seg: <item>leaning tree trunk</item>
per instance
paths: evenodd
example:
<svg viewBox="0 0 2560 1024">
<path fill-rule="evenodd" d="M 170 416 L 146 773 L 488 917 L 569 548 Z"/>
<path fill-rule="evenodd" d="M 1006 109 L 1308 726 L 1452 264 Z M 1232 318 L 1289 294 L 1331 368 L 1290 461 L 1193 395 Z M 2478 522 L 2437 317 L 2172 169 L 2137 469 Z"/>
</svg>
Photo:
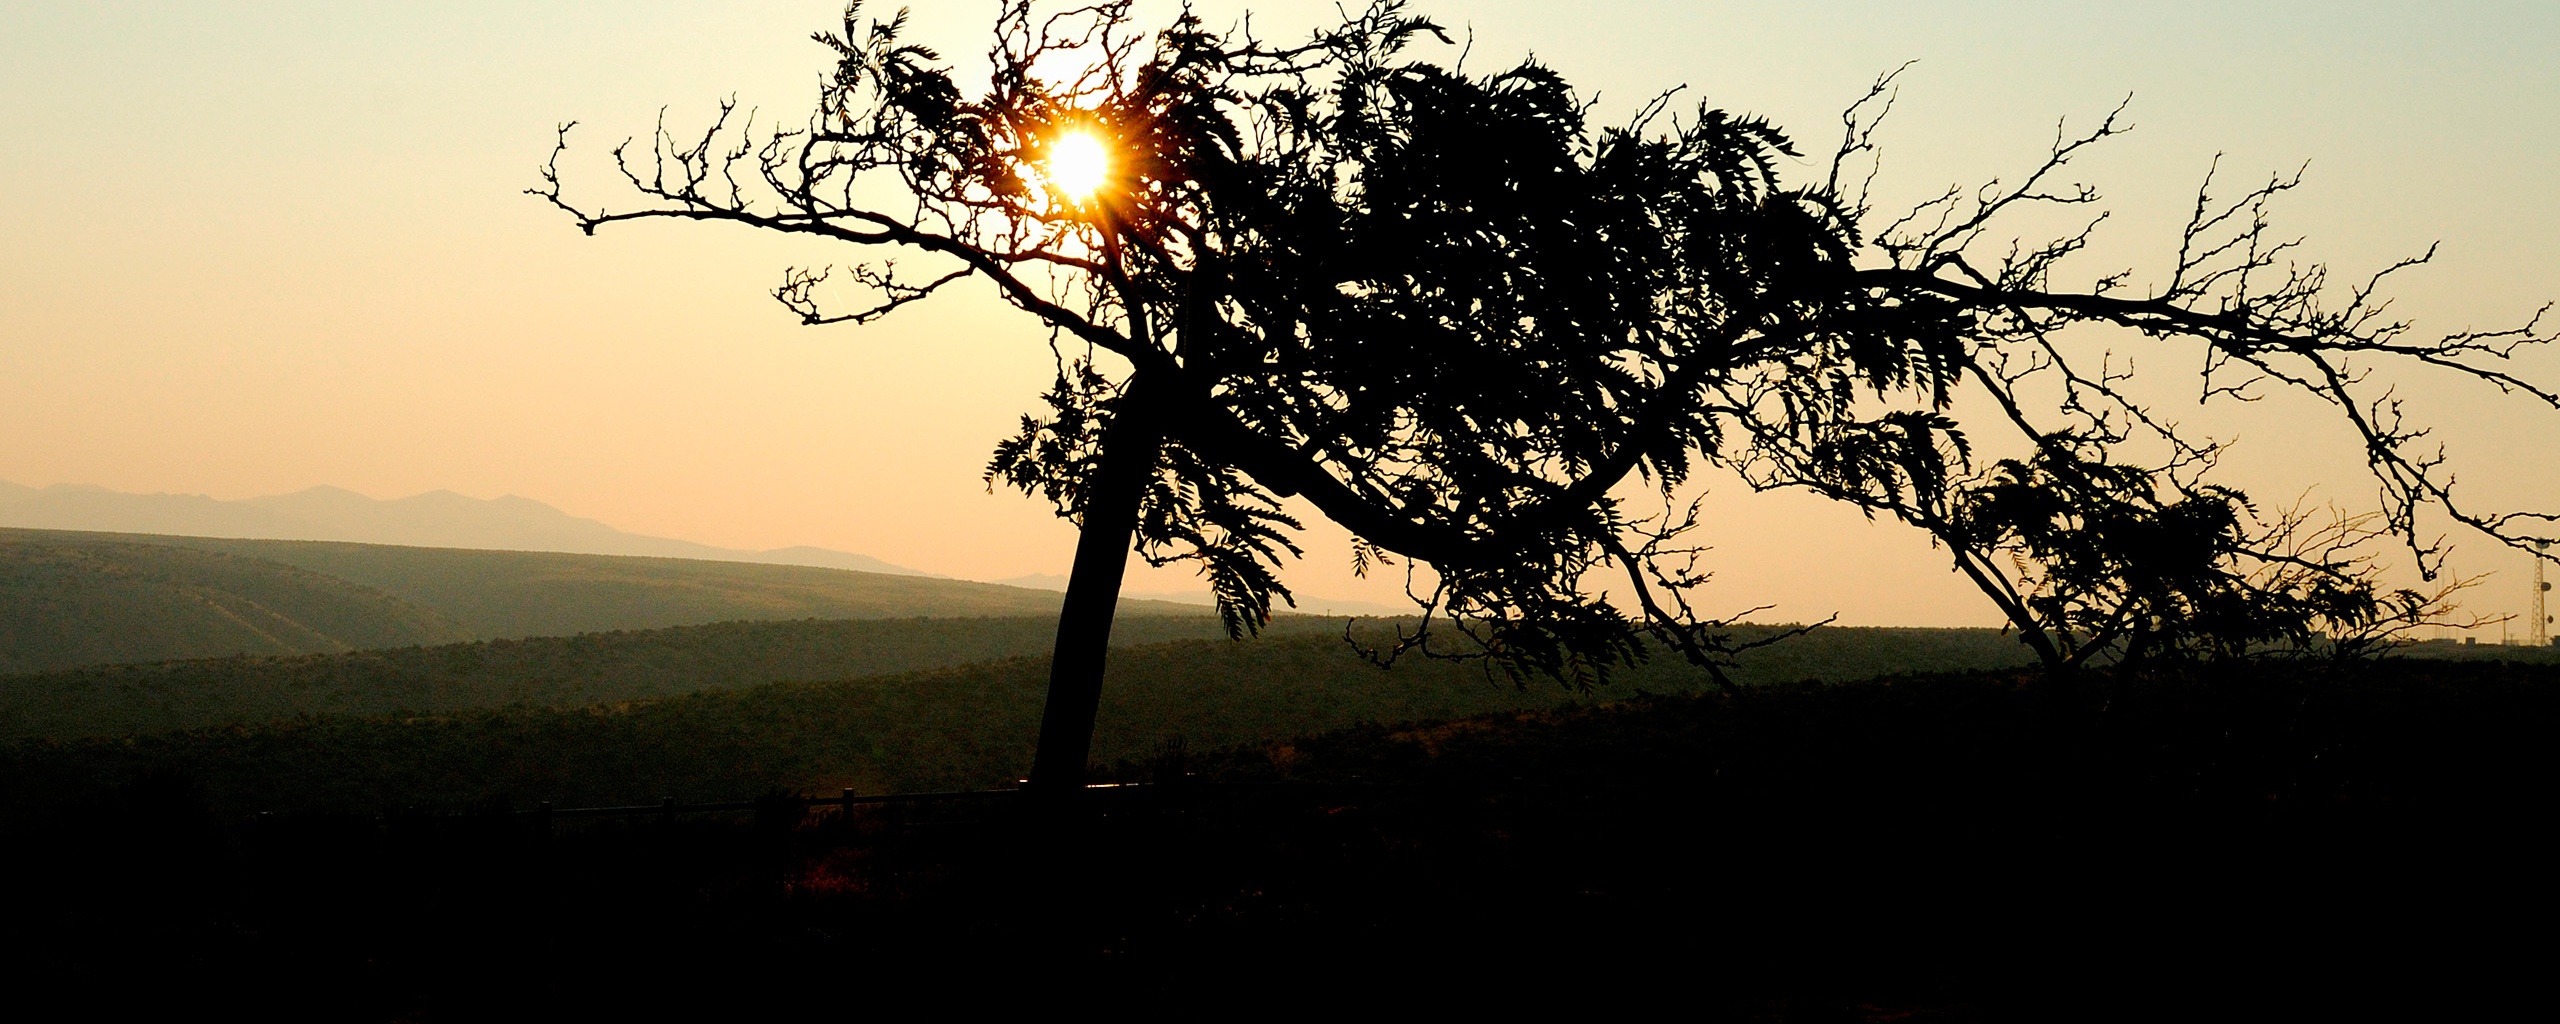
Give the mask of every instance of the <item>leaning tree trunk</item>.
<svg viewBox="0 0 2560 1024">
<path fill-rule="evenodd" d="M 1085 491 L 1079 540 L 1053 648 L 1052 673 L 1028 787 L 1039 793 L 1060 795 L 1080 789 L 1084 783 L 1103 680 L 1110 634 L 1145 487 L 1155 470 L 1162 437 L 1159 415 L 1133 377 L 1101 439 L 1098 468 Z"/>
</svg>

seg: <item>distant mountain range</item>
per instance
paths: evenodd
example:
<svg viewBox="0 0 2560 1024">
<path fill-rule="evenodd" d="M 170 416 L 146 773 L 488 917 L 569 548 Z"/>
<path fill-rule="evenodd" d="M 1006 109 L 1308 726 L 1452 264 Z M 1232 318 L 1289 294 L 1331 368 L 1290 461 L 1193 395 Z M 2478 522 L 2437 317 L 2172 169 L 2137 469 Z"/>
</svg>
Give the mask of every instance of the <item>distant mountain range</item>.
<svg viewBox="0 0 2560 1024">
<path fill-rule="evenodd" d="M 749 551 L 623 532 L 596 520 L 572 516 L 542 502 L 514 496 L 482 500 L 443 490 L 392 500 L 374 499 L 346 489 L 322 486 L 286 494 L 222 501 L 204 495 L 123 493 L 93 486 L 64 484 L 38 489 L 0 480 L 0 527 L 225 538 L 330 541 L 413 546 L 663 557 L 817 567 L 909 576 L 932 576 L 865 555 L 806 546 Z"/>
</svg>

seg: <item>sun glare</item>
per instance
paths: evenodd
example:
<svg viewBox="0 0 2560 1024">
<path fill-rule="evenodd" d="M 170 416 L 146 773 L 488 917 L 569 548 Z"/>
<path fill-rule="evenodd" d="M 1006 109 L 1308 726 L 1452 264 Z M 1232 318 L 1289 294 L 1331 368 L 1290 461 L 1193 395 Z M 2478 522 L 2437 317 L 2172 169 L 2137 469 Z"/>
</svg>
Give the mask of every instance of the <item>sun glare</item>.
<svg viewBox="0 0 2560 1024">
<path fill-rule="evenodd" d="M 1080 202 L 1088 198 L 1103 183 L 1109 168 L 1108 153 L 1099 139 L 1084 131 L 1072 131 L 1055 139 L 1051 144 L 1048 163 L 1048 178 L 1053 187 L 1069 199 Z"/>
</svg>

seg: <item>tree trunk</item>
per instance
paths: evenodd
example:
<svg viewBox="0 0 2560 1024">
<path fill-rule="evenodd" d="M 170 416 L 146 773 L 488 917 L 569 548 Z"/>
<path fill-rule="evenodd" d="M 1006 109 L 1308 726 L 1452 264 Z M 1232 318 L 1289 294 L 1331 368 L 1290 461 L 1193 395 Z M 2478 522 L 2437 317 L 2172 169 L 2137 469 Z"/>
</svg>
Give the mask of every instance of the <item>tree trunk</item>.
<svg viewBox="0 0 2560 1024">
<path fill-rule="evenodd" d="M 1101 439 L 1100 462 L 1084 498 L 1079 540 L 1053 648 L 1051 678 L 1028 788 L 1054 796 L 1079 790 L 1084 782 L 1105 668 L 1109 637 L 1145 486 L 1154 473 L 1162 438 L 1160 418 L 1139 378 L 1133 377 Z"/>
</svg>

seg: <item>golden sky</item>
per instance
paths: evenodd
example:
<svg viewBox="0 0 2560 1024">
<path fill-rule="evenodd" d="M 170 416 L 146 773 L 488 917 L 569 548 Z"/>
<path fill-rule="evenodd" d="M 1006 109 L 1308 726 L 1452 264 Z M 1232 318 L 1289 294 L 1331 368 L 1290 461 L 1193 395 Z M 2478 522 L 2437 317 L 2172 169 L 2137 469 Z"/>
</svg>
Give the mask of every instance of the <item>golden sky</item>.
<svg viewBox="0 0 2560 1024">
<path fill-rule="evenodd" d="M 388 498 L 434 489 L 528 496 L 627 530 L 750 549 L 814 543 L 973 579 L 1065 571 L 1073 538 L 1042 504 L 980 484 L 985 456 L 1052 373 L 1039 328 L 975 291 L 863 328 L 802 329 L 765 295 L 786 265 L 860 258 L 716 227 L 646 224 L 583 237 L 526 189 L 559 121 L 578 119 L 590 150 L 647 129 L 662 104 L 675 125 L 692 124 L 725 94 L 797 121 L 829 56 L 806 38 L 838 14 L 833 2 L 17 3 L 0 12 L 0 480 L 247 497 L 329 483 Z M 1817 155 L 1834 142 L 1839 111 L 1879 72 L 1914 59 L 1885 138 L 1884 205 L 2032 168 L 2062 117 L 2086 124 L 2130 93 L 2135 130 L 2083 166 L 2117 214 L 2084 271 L 2159 268 L 2197 180 L 2217 151 L 2235 183 L 2309 162 L 2307 183 L 2278 213 L 2315 259 L 2360 272 L 2442 240 L 2437 264 L 2400 285 L 2401 311 L 2439 329 L 2511 325 L 2560 289 L 2560 4 L 2530 3 L 1417 3 L 1473 43 L 1469 67 L 1489 71 L 1532 53 L 1600 97 L 1604 121 L 1674 84 L 1729 109 L 1769 114 Z M 1767 617 L 1873 624 L 1991 624 L 1991 612 L 1914 533 L 1799 500 L 1718 493 L 1714 534 L 1724 607 L 1777 606 Z M 2466 485 L 2482 503 L 2560 510 L 2560 418 L 2413 377 L 2406 392 L 2443 426 Z M 2350 503 L 2371 493 L 2331 424 L 2276 406 L 2194 421 L 2241 437 L 2233 482 L 2278 499 L 2320 484 Z M 911 37 L 964 61 L 984 51 L 992 2 L 918 2 Z M 1296 579 L 1307 592 L 1384 601 L 1383 584 L 1349 581 L 1339 533 L 1317 530 Z M 2525 561 L 2472 544 L 2456 569 L 2503 573 L 2471 602 L 2483 611 L 2521 610 Z M 1303 0 L 1252 5 L 1266 35 L 1294 36 L 1335 8 Z M 2539 352 L 2526 365 L 2543 380 L 2560 380 L 2560 356 Z M 1134 579 L 1132 589 L 1177 589 L 1181 579 Z M 2191 373 L 2193 358 L 2163 358 L 2166 376 Z M 1243 5 L 1202 3 L 1213 24 Z"/>
</svg>

